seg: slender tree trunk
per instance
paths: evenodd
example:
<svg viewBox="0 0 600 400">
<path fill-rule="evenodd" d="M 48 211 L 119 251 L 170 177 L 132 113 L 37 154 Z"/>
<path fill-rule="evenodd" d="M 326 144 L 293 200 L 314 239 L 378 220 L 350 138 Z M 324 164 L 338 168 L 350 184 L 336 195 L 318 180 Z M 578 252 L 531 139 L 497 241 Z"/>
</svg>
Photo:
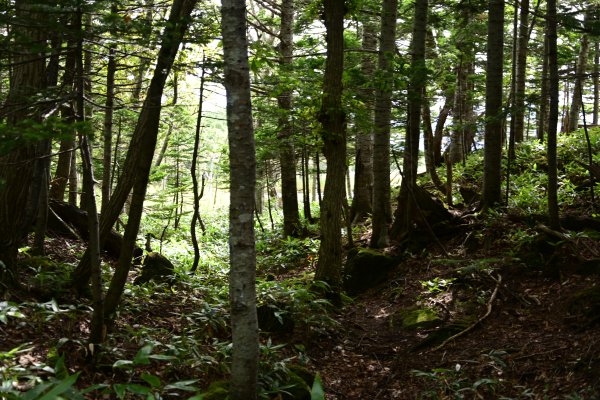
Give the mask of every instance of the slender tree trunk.
<svg viewBox="0 0 600 400">
<path fill-rule="evenodd" d="M 594 44 L 594 55 L 593 78 L 593 90 L 594 94 L 593 111 L 593 116 L 592 125 L 598 125 L 599 120 L 598 120 L 600 100 L 600 43 L 597 39 Z"/>
<path fill-rule="evenodd" d="M 538 118 L 537 139 L 543 142 L 544 140 L 545 134 L 548 128 L 547 122 L 548 108 L 549 82 L 548 75 L 548 57 L 545 56 L 548 54 L 548 41 L 546 35 L 544 35 L 544 52 L 541 80 L 541 97 L 540 101 Z"/>
<path fill-rule="evenodd" d="M 190 170 L 193 186 L 193 212 L 190 230 L 192 243 L 194 250 L 194 259 L 190 272 L 196 272 L 200 259 L 200 252 L 196 232 L 196 226 L 198 221 L 201 221 L 200 216 L 200 199 L 201 197 L 199 193 L 197 173 L 198 156 L 202 127 L 205 75 L 206 71 L 205 66 L 206 58 L 204 55 L 200 80 L 200 87 L 198 111 L 195 134 L 193 151 Z M 202 194 L 204 190 L 204 174 L 202 180 Z"/>
<path fill-rule="evenodd" d="M 550 103 L 549 110 L 549 123 L 547 137 L 548 182 L 548 209 L 549 223 L 551 228 L 556 230 L 560 229 L 557 189 L 558 184 L 557 171 L 557 128 L 559 112 L 559 80 L 557 56 L 557 19 L 556 0 L 548 0 L 547 5 L 547 30 L 548 50 L 549 88 Z"/>
<path fill-rule="evenodd" d="M 583 34 L 581 41 L 579 55 L 576 68 L 576 75 L 573 90 L 571 105 L 569 112 L 568 125 L 566 132 L 572 132 L 578 129 L 579 115 L 582 105 L 580 100 L 582 96 L 582 88 L 584 87 L 583 83 L 585 80 L 589 49 L 589 38 L 587 34 Z"/>
<path fill-rule="evenodd" d="M 307 221 L 311 221 L 312 219 L 310 204 L 310 179 L 308 171 L 308 153 L 306 149 L 306 145 L 304 145 L 302 152 L 301 166 L 302 168 L 303 192 L 303 209 L 304 217 Z"/>
<path fill-rule="evenodd" d="M 312 189 L 316 191 L 319 205 L 320 207 L 322 203 L 322 189 L 321 178 L 320 159 L 318 150 L 315 154 L 314 163 L 315 168 L 315 172 L 316 188 Z M 307 172 L 308 170 L 308 164 L 309 158 L 307 158 Z"/>
<path fill-rule="evenodd" d="M 424 148 L 426 169 L 437 189 L 446 194 L 447 189 L 437 173 L 435 164 L 434 145 L 434 135 L 432 127 L 431 115 L 429 102 L 424 92 L 422 111 L 424 133 L 425 137 L 424 142 Z"/>
<path fill-rule="evenodd" d="M 372 234 L 370 246 L 374 248 L 383 248 L 389 246 L 389 225 L 392 221 L 390 174 L 390 145 L 392 93 L 394 84 L 394 56 L 396 49 L 395 41 L 396 31 L 396 20 L 398 5 L 398 0 L 383 0 L 382 11 L 381 36 L 378 63 L 378 69 L 382 81 L 376 89 L 374 127 L 373 173 L 374 177 L 373 198 Z"/>
<path fill-rule="evenodd" d="M 109 48 L 106 83 L 106 96 L 103 134 L 104 138 L 103 147 L 103 156 L 102 193 L 102 202 L 101 211 L 107 207 L 111 192 L 112 147 L 113 125 L 114 91 L 115 83 L 116 61 L 115 57 L 116 49 L 116 44 L 111 44 Z M 116 15 L 116 7 L 113 5 L 113 11 Z"/>
<path fill-rule="evenodd" d="M 525 84 L 527 69 L 527 59 L 529 36 L 529 29 L 528 25 L 529 13 L 529 0 L 521 0 L 519 33 L 517 53 L 516 68 L 515 101 L 515 106 L 513 112 L 515 121 L 514 125 L 515 135 L 515 142 L 518 143 L 522 142 L 524 138 L 524 122 L 525 100 Z"/>
<path fill-rule="evenodd" d="M 419 143 L 421 123 L 421 113 L 423 105 L 423 95 L 427 77 L 427 71 L 425 63 L 425 50 L 427 31 L 428 0 L 416 0 L 413 27 L 413 36 L 411 44 L 411 51 L 412 55 L 410 81 L 408 92 L 408 122 L 403 164 L 403 176 L 394 223 L 392 227 L 392 234 L 394 238 L 402 238 L 412 230 L 412 221 L 419 205 L 415 203 L 415 197 L 419 151 Z"/>
<path fill-rule="evenodd" d="M 336 297 L 341 289 L 342 250 L 341 229 L 342 207 L 344 199 L 344 180 L 346 168 L 346 143 L 345 116 L 341 102 L 343 88 L 342 84 L 344 43 L 343 35 L 344 29 L 345 2 L 337 0 L 324 0 L 324 20 L 326 31 L 327 54 L 323 88 L 322 104 L 319 117 L 322 127 L 323 150 L 327 163 L 326 184 L 321 209 L 320 219 L 322 236 L 319 252 L 319 259 L 314 280 L 323 281 L 329 284 L 330 291 Z"/>
<path fill-rule="evenodd" d="M 169 122 L 169 126 L 162 145 L 154 163 L 155 167 L 159 167 L 161 164 L 166 154 L 173 131 L 175 126 L 175 121 L 173 117 Z M 171 105 L 174 109 L 178 102 L 178 75 L 177 71 L 174 71 L 173 82 L 173 97 Z"/>
<path fill-rule="evenodd" d="M 253 217 L 256 174 L 255 143 L 254 145 L 246 28 L 246 9 L 244 0 L 223 0 L 221 9 L 226 89 L 227 93 L 227 112 L 229 145 L 230 179 L 231 184 L 229 221 L 230 225 L 230 277 L 229 284 L 233 346 L 230 385 L 229 393 L 232 400 L 251 400 L 257 398 L 258 348 L 258 328 L 256 310 L 255 278 L 256 258 Z"/>
<path fill-rule="evenodd" d="M 504 21 L 504 0 L 488 0 L 488 35 L 487 58 L 486 93 L 486 119 L 485 128 L 483 204 L 484 208 L 492 207 L 501 201 L 501 180 L 502 134 L 502 88 Z"/>
<path fill-rule="evenodd" d="M 357 130 L 356 135 L 356 145 L 354 187 L 354 194 L 350 214 L 350 220 L 354 224 L 366 219 L 368 215 L 372 213 L 373 191 L 373 114 L 375 94 L 372 81 L 375 69 L 374 58 L 372 54 L 377 48 L 376 23 L 367 18 L 363 25 L 362 47 L 365 53 L 362 57 L 361 71 L 366 82 L 359 92 L 360 99 L 364 105 L 360 116 L 356 121 Z"/>
<path fill-rule="evenodd" d="M 293 129 L 291 117 L 292 105 L 292 88 L 289 82 L 289 76 L 292 72 L 293 44 L 293 36 L 292 31 L 294 20 L 294 0 L 282 0 L 281 5 L 281 15 L 279 55 L 281 85 L 284 89 L 277 98 L 278 106 L 281 111 L 278 123 L 279 154 L 281 178 L 281 184 L 283 215 L 283 228 L 285 236 L 298 236 L 301 230 L 298 206 L 298 199 L 296 177 L 296 161 L 293 137 Z"/>
</svg>

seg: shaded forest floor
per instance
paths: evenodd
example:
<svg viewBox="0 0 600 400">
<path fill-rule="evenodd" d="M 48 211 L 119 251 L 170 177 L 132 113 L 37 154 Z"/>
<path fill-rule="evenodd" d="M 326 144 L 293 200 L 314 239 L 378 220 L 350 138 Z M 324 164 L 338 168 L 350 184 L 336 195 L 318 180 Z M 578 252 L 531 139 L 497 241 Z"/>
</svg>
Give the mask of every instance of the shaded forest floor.
<svg viewBox="0 0 600 400">
<path fill-rule="evenodd" d="M 341 309 L 330 310 L 333 320 L 319 328 L 320 320 L 311 315 L 291 328 L 263 334 L 261 383 L 274 386 L 262 394 L 267 398 L 284 399 L 290 390 L 284 376 L 290 372 L 284 364 L 298 364 L 321 375 L 328 400 L 357 399 L 600 399 L 600 241 L 596 230 L 573 233 L 564 240 L 553 240 L 532 223 L 519 222 L 500 214 L 486 219 L 466 218 L 460 231 L 439 239 L 446 252 L 433 242 L 418 254 L 405 253 L 385 282 L 347 301 Z M 33 381 L 27 377 L 58 377 L 80 372 L 77 385 L 81 390 L 99 385 L 84 398 L 133 398 L 159 392 L 162 398 L 188 398 L 198 388 L 212 393 L 206 399 L 225 398 L 214 383 L 226 380 L 229 347 L 226 295 L 215 305 L 211 277 L 204 277 L 204 286 L 198 288 L 194 282 L 180 281 L 171 289 L 151 284 L 130 288 L 106 348 L 95 355 L 86 345 L 90 307 L 60 288 L 66 276 L 45 275 L 48 282 L 40 286 L 38 269 L 35 282 L 12 294 L 11 301 L 3 304 L 4 322 L 0 324 L 2 383 L 21 391 L 31 389 Z M 49 241 L 49 258 L 75 264 L 83 245 L 55 237 Z M 309 254 L 298 254 L 299 268 L 269 274 L 270 287 L 307 274 L 314 268 Z M 305 292 L 284 291 L 276 295 L 267 294 L 286 314 L 282 303 Z M 443 342 L 457 333 L 458 338 Z"/>
</svg>

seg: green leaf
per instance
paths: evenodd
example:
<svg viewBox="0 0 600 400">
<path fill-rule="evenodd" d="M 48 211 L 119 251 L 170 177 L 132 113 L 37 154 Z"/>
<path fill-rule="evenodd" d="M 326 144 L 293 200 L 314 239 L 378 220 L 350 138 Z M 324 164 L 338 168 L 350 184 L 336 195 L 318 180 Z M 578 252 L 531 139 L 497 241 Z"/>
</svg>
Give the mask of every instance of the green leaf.
<svg viewBox="0 0 600 400">
<path fill-rule="evenodd" d="M 151 354 L 153 355 L 149 355 L 148 358 L 158 360 L 168 361 L 169 360 L 176 360 L 177 358 L 178 357 L 168 355 L 158 354 Z"/>
<path fill-rule="evenodd" d="M 151 387 L 155 388 L 159 387 L 161 383 L 160 378 L 154 375 L 146 373 L 141 374 L 141 379 L 142 379 L 148 383 Z"/>
<path fill-rule="evenodd" d="M 114 384 L 113 387 L 113 389 L 118 398 L 123 399 L 125 395 L 126 389 L 126 385 L 124 384 Z"/>
<path fill-rule="evenodd" d="M 113 365 L 112 367 L 115 368 L 120 368 L 133 365 L 133 361 L 129 360 L 117 360 Z"/>
<path fill-rule="evenodd" d="M 54 400 L 61 394 L 68 390 L 74 385 L 77 380 L 79 376 L 80 372 L 78 372 L 69 376 L 61 381 L 51 390 L 43 396 L 37 400 Z"/>
<path fill-rule="evenodd" d="M 319 373 L 317 373 L 311 390 L 311 400 L 325 400 L 325 394 L 323 388 L 321 379 Z"/>
<path fill-rule="evenodd" d="M 154 345 L 152 344 L 147 344 L 140 349 L 136 355 L 133 361 L 134 364 L 139 365 L 147 365 L 150 363 L 149 356 L 153 349 Z"/>
<path fill-rule="evenodd" d="M 126 384 L 125 386 L 127 391 L 131 392 L 135 394 L 146 395 L 150 393 L 151 393 L 151 389 L 145 386 L 138 384 Z"/>
<path fill-rule="evenodd" d="M 198 381 L 198 379 L 194 379 L 192 380 L 179 381 L 165 386 L 164 390 L 171 390 L 173 389 L 177 390 L 190 391 L 196 391 L 200 389 L 192 385 Z"/>
</svg>

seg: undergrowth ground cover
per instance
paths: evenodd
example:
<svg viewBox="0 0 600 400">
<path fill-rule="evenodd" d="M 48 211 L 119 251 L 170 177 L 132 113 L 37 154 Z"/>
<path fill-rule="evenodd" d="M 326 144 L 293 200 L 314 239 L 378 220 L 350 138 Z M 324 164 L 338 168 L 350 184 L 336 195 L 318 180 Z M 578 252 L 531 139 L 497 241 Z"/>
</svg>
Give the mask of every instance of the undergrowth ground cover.
<svg viewBox="0 0 600 400">
<path fill-rule="evenodd" d="M 316 228 L 300 239 L 283 238 L 271 230 L 257 233 L 258 270 L 257 291 L 261 334 L 260 399 L 307 399 L 318 398 L 321 378 L 327 399 L 593 399 L 600 398 L 600 210 L 591 201 L 587 170 L 582 166 L 585 142 L 579 134 L 564 138 L 559 147 L 561 183 L 560 194 L 565 231 L 545 231 L 545 158 L 543 145 L 531 141 L 519 147 L 507 206 L 481 216 L 459 196 L 461 184 L 478 188 L 481 175 L 481 155 L 477 153 L 455 169 L 456 221 L 448 232 L 439 232 L 417 253 L 394 246 L 386 251 L 399 257 L 399 262 L 383 283 L 355 297 L 344 297 L 342 307 L 335 308 L 318 294 L 313 282 L 319 242 Z M 84 244 L 59 237 L 48 237 L 46 258 L 30 256 L 27 247 L 21 250 L 22 287 L 0 301 L 0 395 L 6 399 L 163 398 L 226 399 L 230 347 L 227 281 L 228 254 L 226 218 L 217 212 L 203 216 L 208 231 L 201 239 L 201 262 L 196 275 L 188 272 L 193 253 L 185 235 L 172 231 L 162 243 L 154 243 L 175 264 L 177 277 L 174 284 L 127 285 L 124 300 L 106 345 L 98 349 L 86 346 L 92 303 L 74 296 L 68 285 L 69 274 L 84 251 Z M 369 225 L 354 228 L 354 245 L 367 246 Z M 144 233 L 161 231 L 160 221 L 145 220 Z M 595 162 L 600 162 L 600 133 L 593 132 Z M 114 260 L 104 259 L 106 279 L 110 276 Z M 130 282 L 140 273 L 133 270 Z"/>
</svg>

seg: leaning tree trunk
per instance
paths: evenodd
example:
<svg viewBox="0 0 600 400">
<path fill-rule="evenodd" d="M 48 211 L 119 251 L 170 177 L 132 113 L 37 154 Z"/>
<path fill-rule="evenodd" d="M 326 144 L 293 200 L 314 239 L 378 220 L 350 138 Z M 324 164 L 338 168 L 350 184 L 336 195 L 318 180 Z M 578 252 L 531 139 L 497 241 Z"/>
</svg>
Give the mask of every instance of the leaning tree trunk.
<svg viewBox="0 0 600 400">
<path fill-rule="evenodd" d="M 378 67 L 382 82 L 378 86 L 376 90 L 374 125 L 374 136 L 373 169 L 374 178 L 373 201 L 372 234 L 370 246 L 374 248 L 383 248 L 389 245 L 389 235 L 388 226 L 392 222 L 391 199 L 390 170 L 390 144 L 392 95 L 394 78 L 394 57 L 396 49 L 395 41 L 396 29 L 396 19 L 398 4 L 398 0 L 384 0 L 382 7 L 381 37 L 378 62 Z"/>
<path fill-rule="evenodd" d="M 490 208 L 501 201 L 501 168 L 502 146 L 502 89 L 504 22 L 504 0 L 489 0 L 488 7 L 488 36 L 487 59 L 486 94 L 486 119 L 485 128 L 484 167 L 483 208 Z"/>
<path fill-rule="evenodd" d="M 365 83 L 359 92 L 360 99 L 364 105 L 356 122 L 356 149 L 355 162 L 354 193 L 350 213 L 350 219 L 353 223 L 357 223 L 367 218 L 372 212 L 373 190 L 373 129 L 374 87 L 372 83 L 375 69 L 373 52 L 377 49 L 376 23 L 367 18 L 363 25 L 363 32 L 362 49 L 366 52 L 362 57 L 361 71 L 364 77 Z"/>
<path fill-rule="evenodd" d="M 162 42 L 152 80 L 131 140 L 123 168 L 123 172 L 103 213 L 100 220 L 100 241 L 103 242 L 110 232 L 119 215 L 136 180 L 141 179 L 147 180 L 156 146 L 160 120 L 161 100 L 166 80 L 173 64 L 180 44 L 187 29 L 190 15 L 198 0 L 178 0 L 173 3 L 168 21 L 162 37 Z M 87 285 L 90 276 L 89 257 L 87 250 L 72 276 L 72 282 L 76 289 L 81 292 Z M 126 278 L 127 272 L 122 271 L 120 276 Z"/>
<path fill-rule="evenodd" d="M 335 297 L 341 290 L 342 250 L 341 222 L 345 190 L 344 185 L 346 166 L 346 145 L 345 114 L 342 108 L 341 100 L 343 88 L 342 84 L 344 41 L 343 37 L 345 6 L 344 1 L 334 0 L 324 0 L 324 19 L 326 31 L 327 54 L 323 88 L 322 102 L 319 119 L 322 125 L 323 152 L 327 161 L 326 185 L 321 206 L 321 242 L 319 250 L 319 259 L 315 276 L 315 280 L 323 281 L 329 284 L 331 292 Z"/>
<path fill-rule="evenodd" d="M 40 13 L 44 3 L 40 3 L 34 0 L 17 0 L 14 5 L 16 18 L 24 22 L 13 27 L 12 34 L 15 40 L 12 46 L 13 55 L 10 79 L 10 89 L 2 111 L 8 125 L 16 128 L 14 134 L 9 139 L 12 149 L 0 158 L 0 205 L 0 260 L 6 268 L 0 268 L 0 292 L 5 285 L 11 285 L 17 282 L 15 263 L 18 249 L 36 215 L 32 209 L 24 206 L 36 200 L 31 198 L 31 189 L 41 177 L 35 175 L 35 159 L 40 155 L 38 144 L 21 136 L 18 132 L 27 130 L 27 120 L 41 122 L 41 112 L 32 97 L 45 87 L 45 59 L 40 54 L 40 49 L 45 43 L 45 28 L 38 22 L 44 20 Z M 17 128 L 23 125 L 22 130 Z"/>
<path fill-rule="evenodd" d="M 280 79 L 283 89 L 277 98 L 278 106 L 281 112 L 278 123 L 279 156 L 280 162 L 283 217 L 283 228 L 285 236 L 297 236 L 300 232 L 300 221 L 298 207 L 298 199 L 296 179 L 296 160 L 293 139 L 293 130 L 291 118 L 292 102 L 292 87 L 290 78 L 293 54 L 293 35 L 292 31 L 294 20 L 294 0 L 283 0 L 281 6 L 280 45 Z"/>
<path fill-rule="evenodd" d="M 230 250 L 230 275 L 229 284 L 232 330 L 232 362 L 229 394 L 232 400 L 251 400 L 257 398 L 258 356 L 259 341 L 256 308 L 255 278 L 256 258 L 253 217 L 256 179 L 256 164 L 252 117 L 250 84 L 246 30 L 246 13 L 245 0 L 223 0 L 221 8 L 226 90 L 227 94 L 227 113 L 230 172 L 230 210 L 229 214 Z"/>
</svg>

